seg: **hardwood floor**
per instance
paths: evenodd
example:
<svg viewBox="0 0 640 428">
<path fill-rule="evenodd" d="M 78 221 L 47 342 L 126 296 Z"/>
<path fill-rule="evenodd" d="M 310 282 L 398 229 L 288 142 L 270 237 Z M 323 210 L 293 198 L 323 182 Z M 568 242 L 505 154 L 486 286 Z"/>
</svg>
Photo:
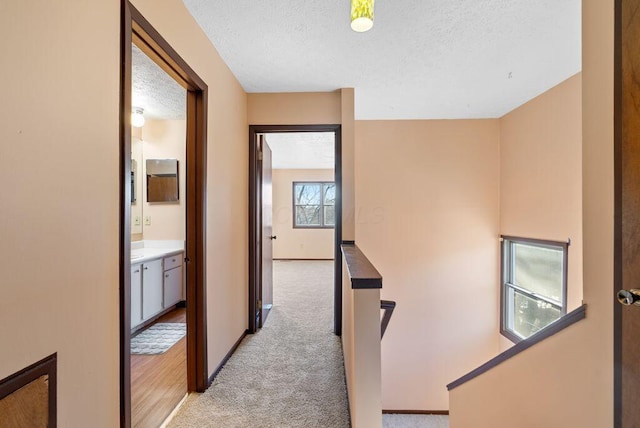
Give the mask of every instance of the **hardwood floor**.
<svg viewBox="0 0 640 428">
<path fill-rule="evenodd" d="M 158 428 L 183 398 L 187 392 L 186 349 L 186 336 L 163 354 L 157 355 L 131 355 L 131 388 L 132 426 L 138 428 Z M 178 308 L 160 318 L 155 322 L 186 322 L 186 309 Z"/>
</svg>

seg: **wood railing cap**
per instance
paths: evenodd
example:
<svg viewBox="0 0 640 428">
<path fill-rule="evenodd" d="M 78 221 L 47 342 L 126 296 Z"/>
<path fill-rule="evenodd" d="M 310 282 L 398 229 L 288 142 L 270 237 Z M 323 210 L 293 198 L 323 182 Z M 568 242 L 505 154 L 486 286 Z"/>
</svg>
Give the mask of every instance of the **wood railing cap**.
<svg viewBox="0 0 640 428">
<path fill-rule="evenodd" d="M 348 274 L 351 280 L 353 289 L 382 289 L 382 276 L 364 254 L 357 246 L 354 242 L 344 242 L 341 246 L 342 252 L 346 265 Z"/>
</svg>

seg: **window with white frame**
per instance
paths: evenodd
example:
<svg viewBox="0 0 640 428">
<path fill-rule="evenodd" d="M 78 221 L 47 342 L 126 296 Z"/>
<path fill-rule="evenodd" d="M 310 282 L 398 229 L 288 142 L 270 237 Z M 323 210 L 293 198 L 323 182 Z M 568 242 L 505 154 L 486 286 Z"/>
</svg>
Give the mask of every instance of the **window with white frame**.
<svg viewBox="0 0 640 428">
<path fill-rule="evenodd" d="M 293 182 L 293 226 L 296 228 L 333 228 L 335 225 L 335 213 L 336 187 L 334 182 Z"/>
<path fill-rule="evenodd" d="M 501 258 L 502 278 L 501 303 L 502 310 L 501 325 L 501 333 L 512 341 L 517 342 L 527 338 L 557 320 L 566 313 L 567 256 L 568 244 L 569 243 L 503 236 L 502 241 L 502 254 Z"/>
</svg>

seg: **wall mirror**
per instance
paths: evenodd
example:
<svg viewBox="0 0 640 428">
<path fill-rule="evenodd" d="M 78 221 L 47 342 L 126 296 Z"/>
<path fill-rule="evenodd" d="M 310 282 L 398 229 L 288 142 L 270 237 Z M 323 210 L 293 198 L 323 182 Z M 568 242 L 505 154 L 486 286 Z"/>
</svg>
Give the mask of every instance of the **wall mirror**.
<svg viewBox="0 0 640 428">
<path fill-rule="evenodd" d="M 179 201 L 178 164 L 178 159 L 146 159 L 146 166 L 147 192 L 147 202 L 175 202 Z"/>
</svg>

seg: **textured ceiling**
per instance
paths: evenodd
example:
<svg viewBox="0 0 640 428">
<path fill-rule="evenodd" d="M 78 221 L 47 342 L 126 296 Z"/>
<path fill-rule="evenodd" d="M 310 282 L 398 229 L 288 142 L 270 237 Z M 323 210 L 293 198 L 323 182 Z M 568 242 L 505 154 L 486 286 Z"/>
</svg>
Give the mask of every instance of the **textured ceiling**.
<svg viewBox="0 0 640 428">
<path fill-rule="evenodd" d="M 266 135 L 266 141 L 272 151 L 272 167 L 275 169 L 333 169 L 335 164 L 335 152 L 334 133 L 321 133 L 306 132 L 302 133 L 270 133 Z"/>
<path fill-rule="evenodd" d="M 165 72 L 136 46 L 132 44 L 132 106 L 144 108 L 144 118 L 165 119 L 186 119 L 186 90 Z"/>
<path fill-rule="evenodd" d="M 353 32 L 349 27 L 350 0 L 300 1 L 296 0 L 184 0 L 185 4 L 206 33 L 247 92 L 329 91 L 344 87 L 355 87 L 356 119 L 465 118 L 489 118 L 501 116 L 581 70 L 581 0 L 377 0 L 375 4 L 375 23 L 372 30 L 361 34 Z"/>
</svg>

